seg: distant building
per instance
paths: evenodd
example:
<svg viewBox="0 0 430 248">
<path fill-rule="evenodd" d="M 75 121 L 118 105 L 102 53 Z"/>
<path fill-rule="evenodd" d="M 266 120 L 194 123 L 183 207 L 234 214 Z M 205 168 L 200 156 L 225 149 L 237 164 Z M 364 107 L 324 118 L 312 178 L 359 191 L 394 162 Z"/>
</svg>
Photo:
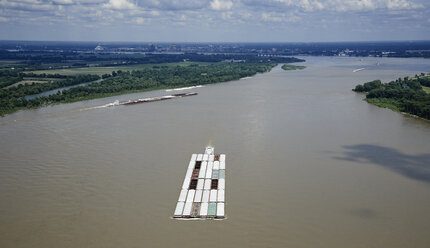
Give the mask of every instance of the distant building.
<svg viewBox="0 0 430 248">
<path fill-rule="evenodd" d="M 156 50 L 156 47 L 151 43 L 150 45 L 149 43 L 148 50 L 150 52 L 152 52 Z"/>
<path fill-rule="evenodd" d="M 102 46 L 98 45 L 97 45 L 94 50 L 97 51 L 103 51 L 104 49 Z"/>
<path fill-rule="evenodd" d="M 178 49 L 176 44 L 171 44 L 169 48 L 169 51 L 177 51 Z"/>
</svg>

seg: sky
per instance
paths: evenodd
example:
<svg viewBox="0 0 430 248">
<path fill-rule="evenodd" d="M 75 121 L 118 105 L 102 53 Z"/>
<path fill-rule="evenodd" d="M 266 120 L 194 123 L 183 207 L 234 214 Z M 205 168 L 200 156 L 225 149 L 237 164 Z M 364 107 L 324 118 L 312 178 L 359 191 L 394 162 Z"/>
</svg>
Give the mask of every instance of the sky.
<svg viewBox="0 0 430 248">
<path fill-rule="evenodd" d="M 49 40 L 72 41 L 131 41 L 154 42 L 308 42 L 363 41 L 418 40 L 430 40 L 430 0 L 424 0 L 0 0 L 0 40 Z"/>
</svg>

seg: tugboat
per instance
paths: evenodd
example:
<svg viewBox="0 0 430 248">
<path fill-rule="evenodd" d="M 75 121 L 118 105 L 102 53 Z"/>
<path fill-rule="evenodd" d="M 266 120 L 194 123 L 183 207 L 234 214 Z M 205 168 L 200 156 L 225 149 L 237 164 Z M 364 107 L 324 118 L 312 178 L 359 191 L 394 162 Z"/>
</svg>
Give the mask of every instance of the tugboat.
<svg viewBox="0 0 430 248">
<path fill-rule="evenodd" d="M 212 155 L 214 154 L 214 148 L 210 146 L 207 146 L 205 150 L 205 154 Z"/>
</svg>

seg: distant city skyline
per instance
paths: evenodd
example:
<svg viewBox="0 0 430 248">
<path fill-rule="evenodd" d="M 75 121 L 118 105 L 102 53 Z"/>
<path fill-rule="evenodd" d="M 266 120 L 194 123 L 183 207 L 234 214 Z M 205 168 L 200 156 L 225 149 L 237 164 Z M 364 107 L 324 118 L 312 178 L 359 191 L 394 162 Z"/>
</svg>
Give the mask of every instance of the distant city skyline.
<svg viewBox="0 0 430 248">
<path fill-rule="evenodd" d="M 251 0 L 175 0 L 171 1 L 163 0 L 0 0 L 0 40 L 45 40 L 74 41 L 125 41 L 148 42 L 322 42 L 347 41 L 430 40 L 430 1 L 422 0 L 269 0 L 265 1 Z"/>
</svg>

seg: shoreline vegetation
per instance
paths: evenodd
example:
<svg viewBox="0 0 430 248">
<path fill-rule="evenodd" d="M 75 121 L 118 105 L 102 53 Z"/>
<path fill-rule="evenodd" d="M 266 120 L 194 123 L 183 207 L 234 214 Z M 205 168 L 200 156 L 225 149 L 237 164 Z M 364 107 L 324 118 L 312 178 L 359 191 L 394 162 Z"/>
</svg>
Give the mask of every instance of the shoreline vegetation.
<svg viewBox="0 0 430 248">
<path fill-rule="evenodd" d="M 306 68 L 306 66 L 301 66 L 293 65 L 285 64 L 280 67 L 284 70 L 302 70 Z"/>
<path fill-rule="evenodd" d="M 426 75 L 422 72 L 420 75 L 416 75 L 412 78 L 407 77 L 398 79 L 387 83 L 383 83 L 379 80 L 376 80 L 358 85 L 352 90 L 360 93 L 365 93 L 365 101 L 376 106 L 390 109 L 397 112 L 404 113 L 419 117 L 430 121 L 430 74 Z"/>
<path fill-rule="evenodd" d="M 95 69 L 98 73 L 84 75 L 76 73 L 76 69 L 72 72 L 65 70 L 48 70 L 40 71 L 28 70 L 0 70 L 0 117 L 19 110 L 32 109 L 54 104 L 68 103 L 131 93 L 208 84 L 231 81 L 269 71 L 279 63 L 300 62 L 304 60 L 288 57 L 250 58 L 243 60 L 234 58 L 225 60 L 225 56 L 212 56 L 206 57 L 202 55 L 201 61 L 191 62 L 187 61 L 179 62 L 176 56 L 172 63 L 167 63 L 163 55 L 160 63 L 144 64 L 140 67 L 136 64 L 131 67 L 124 66 L 124 70 L 118 70 L 100 75 L 103 67 L 99 67 Z M 47 96 L 41 96 L 30 99 L 26 97 L 33 95 L 70 86 L 72 87 Z M 21 83 L 29 78 L 35 81 L 31 83 Z M 82 70 L 90 74 L 92 70 Z M 38 64 L 39 68 L 44 66 Z M 121 68 L 120 65 L 114 68 Z M 84 85 L 78 84 L 89 83 Z"/>
</svg>

